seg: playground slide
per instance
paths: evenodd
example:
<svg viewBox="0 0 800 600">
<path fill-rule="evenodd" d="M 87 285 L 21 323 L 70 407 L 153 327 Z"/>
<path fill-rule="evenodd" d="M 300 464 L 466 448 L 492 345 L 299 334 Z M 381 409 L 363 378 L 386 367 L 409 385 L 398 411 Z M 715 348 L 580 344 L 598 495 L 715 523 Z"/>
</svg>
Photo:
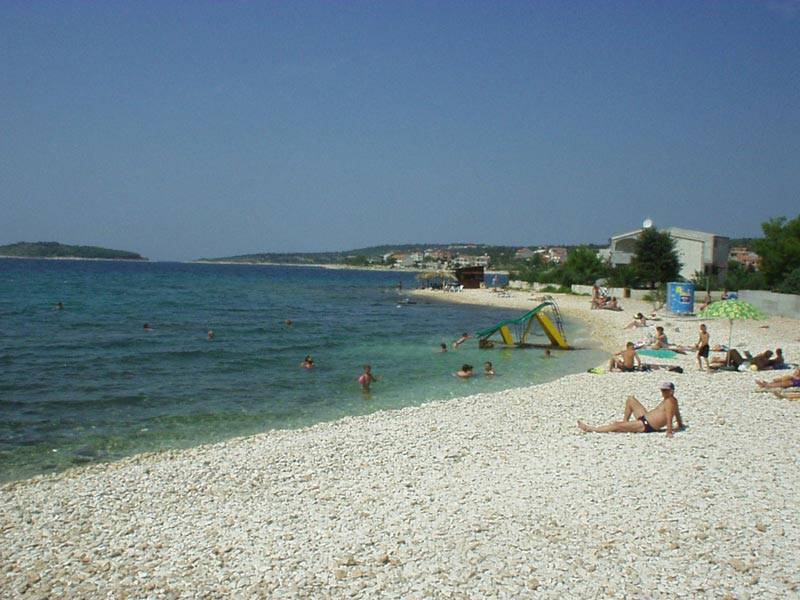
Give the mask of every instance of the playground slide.
<svg viewBox="0 0 800 600">
<path fill-rule="evenodd" d="M 524 330 L 520 334 L 519 344 L 525 344 L 534 320 L 540 325 L 552 344 L 564 349 L 570 348 L 563 334 L 563 329 L 551 320 L 543 311 L 548 308 L 552 308 L 557 319 L 559 319 L 557 307 L 553 301 L 547 301 L 540 304 L 532 310 L 518 318 L 503 321 L 490 328 L 477 332 L 476 336 L 480 339 L 485 339 L 499 332 L 504 344 L 509 345 L 515 345 L 511 330 L 511 326 L 517 327 L 524 326 Z"/>
</svg>

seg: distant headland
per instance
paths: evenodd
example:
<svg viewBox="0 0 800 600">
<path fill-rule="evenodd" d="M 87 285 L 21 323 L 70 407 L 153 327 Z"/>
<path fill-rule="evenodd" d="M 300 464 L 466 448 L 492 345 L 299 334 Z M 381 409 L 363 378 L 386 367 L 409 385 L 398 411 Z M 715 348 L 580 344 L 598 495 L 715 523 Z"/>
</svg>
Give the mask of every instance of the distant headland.
<svg viewBox="0 0 800 600">
<path fill-rule="evenodd" d="M 144 261 L 149 260 L 134 252 L 91 246 L 69 245 L 54 242 L 19 242 L 14 244 L 0 245 L 0 257 L 27 258 L 70 259 L 95 260 L 133 260 Z"/>
</svg>

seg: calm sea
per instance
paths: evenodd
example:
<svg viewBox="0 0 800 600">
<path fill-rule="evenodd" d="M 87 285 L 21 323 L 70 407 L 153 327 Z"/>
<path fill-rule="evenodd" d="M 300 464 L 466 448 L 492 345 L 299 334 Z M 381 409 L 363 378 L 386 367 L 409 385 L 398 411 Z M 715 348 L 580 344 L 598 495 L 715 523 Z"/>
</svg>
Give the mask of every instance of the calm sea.
<svg viewBox="0 0 800 600">
<path fill-rule="evenodd" d="M 415 285 L 413 274 L 268 266 L 26 260 L 0 260 L 0 480 L 16 479 L 90 462 L 105 461 L 144 451 L 184 447 L 277 428 L 294 428 L 341 417 L 542 382 L 595 365 L 601 356 L 598 350 L 558 352 L 548 361 L 541 350 L 479 350 L 472 339 L 459 350 L 441 354 L 436 351 L 441 342 L 452 342 L 463 331 L 473 332 L 520 312 L 440 303 L 398 304 L 406 295 L 395 288 L 400 281 L 406 289 Z M 472 363 L 478 371 L 486 359 L 494 363 L 498 376 L 462 381 L 452 375 L 462 363 Z M 367 361 L 380 378 L 369 396 L 362 394 L 356 380 Z M 588 334 L 578 322 L 567 321 L 569 342 L 588 346 Z M 310 371 L 298 368 L 305 354 L 311 354 L 318 367 Z M 210 328 L 217 334 L 211 342 L 206 335 Z M 146 321 L 153 331 L 142 330 Z"/>
</svg>

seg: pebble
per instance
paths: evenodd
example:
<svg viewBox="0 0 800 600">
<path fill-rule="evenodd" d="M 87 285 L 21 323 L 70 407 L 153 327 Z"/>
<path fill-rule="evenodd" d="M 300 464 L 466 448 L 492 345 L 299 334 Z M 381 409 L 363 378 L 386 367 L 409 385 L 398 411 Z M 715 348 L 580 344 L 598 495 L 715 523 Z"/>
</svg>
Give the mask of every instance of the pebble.
<svg viewBox="0 0 800 600">
<path fill-rule="evenodd" d="M 698 373 L 692 354 L 673 360 L 685 373 L 577 374 L 537 386 L 349 418 L 292 431 L 276 431 L 180 451 L 147 454 L 104 465 L 93 465 L 0 486 L 0 566 L 5 578 L 0 597 L 205 598 L 209 597 L 458 598 L 573 597 L 641 596 L 644 585 L 664 596 L 781 598 L 796 595 L 800 521 L 797 510 L 800 403 L 785 402 L 754 392 L 756 373 Z M 574 424 L 578 418 L 598 424 L 619 418 L 626 395 L 633 394 L 649 407 L 659 399 L 658 383 L 673 379 L 688 429 L 669 440 L 663 435 L 582 434 Z M 797 323 L 776 319 L 768 331 L 746 323 L 734 327 L 736 345 L 755 351 L 780 345 L 791 359 L 800 358 L 800 346 L 779 333 L 798 330 Z M 563 298 L 561 309 L 593 320 L 598 335 L 618 349 L 635 332 L 620 329 L 632 313 L 579 310 L 586 298 Z M 666 332 L 679 343 L 694 343 L 696 324 L 680 321 L 680 332 Z M 712 336 L 727 335 L 727 322 L 709 322 Z"/>
</svg>

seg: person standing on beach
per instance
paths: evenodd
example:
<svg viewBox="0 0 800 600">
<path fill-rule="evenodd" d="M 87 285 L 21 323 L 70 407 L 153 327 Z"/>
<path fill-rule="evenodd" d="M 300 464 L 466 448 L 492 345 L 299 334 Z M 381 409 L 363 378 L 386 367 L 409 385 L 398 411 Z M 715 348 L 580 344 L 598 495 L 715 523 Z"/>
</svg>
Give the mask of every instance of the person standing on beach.
<svg viewBox="0 0 800 600">
<path fill-rule="evenodd" d="M 369 393 L 370 389 L 370 383 L 375 382 L 379 379 L 371 373 L 371 365 L 366 364 L 362 366 L 364 371 L 358 379 L 358 383 L 360 384 L 361 388 L 364 393 Z"/>
<path fill-rule="evenodd" d="M 706 364 L 706 369 L 709 369 L 709 352 L 710 348 L 709 341 L 710 337 L 705 324 L 700 324 L 700 332 L 698 341 L 696 345 L 697 353 L 697 360 L 699 368 L 702 372 L 703 368 L 702 363 L 702 358 L 705 358 Z"/>
<path fill-rule="evenodd" d="M 677 399 L 674 395 L 674 384 L 670 382 L 665 382 L 660 385 L 662 400 L 656 408 L 649 412 L 634 396 L 629 396 L 626 401 L 623 419 L 600 427 L 590 426 L 578 419 L 578 427 L 584 432 L 605 433 L 609 432 L 632 433 L 646 433 L 659 431 L 666 426 L 666 437 L 673 437 L 673 420 L 677 421 L 677 430 L 683 429 L 684 426 L 680 412 Z M 630 421 L 631 416 L 635 417 L 635 421 Z"/>
</svg>

